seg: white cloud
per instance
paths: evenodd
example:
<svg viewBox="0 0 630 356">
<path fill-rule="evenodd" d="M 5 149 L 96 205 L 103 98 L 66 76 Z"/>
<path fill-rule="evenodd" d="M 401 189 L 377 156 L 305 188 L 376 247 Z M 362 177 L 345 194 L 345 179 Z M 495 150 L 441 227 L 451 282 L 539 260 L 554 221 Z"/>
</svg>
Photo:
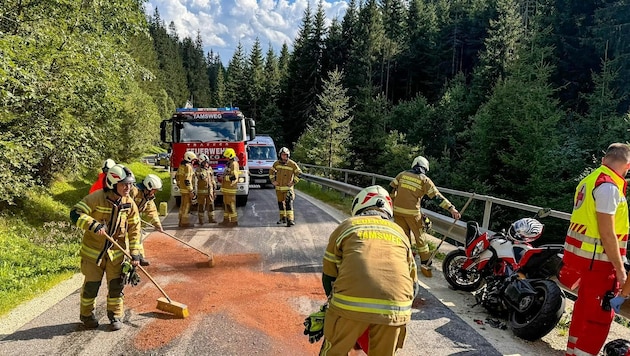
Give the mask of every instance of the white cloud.
<svg viewBox="0 0 630 356">
<path fill-rule="evenodd" d="M 147 15 L 152 16 L 156 7 L 167 28 L 172 20 L 180 38 L 189 37 L 195 39 L 199 30 L 206 52 L 212 50 L 220 55 L 223 62 L 227 64 L 240 40 L 248 56 L 256 37 L 259 38 L 265 54 L 270 43 L 278 55 L 284 42 L 290 47 L 299 29 L 305 9 L 310 2 L 311 12 L 317 11 L 318 0 L 297 0 L 293 1 L 281 0 L 150 0 L 145 5 Z M 323 6 L 328 24 L 335 17 L 342 18 L 347 8 L 347 3 L 343 0 L 331 2 L 325 1 Z"/>
</svg>

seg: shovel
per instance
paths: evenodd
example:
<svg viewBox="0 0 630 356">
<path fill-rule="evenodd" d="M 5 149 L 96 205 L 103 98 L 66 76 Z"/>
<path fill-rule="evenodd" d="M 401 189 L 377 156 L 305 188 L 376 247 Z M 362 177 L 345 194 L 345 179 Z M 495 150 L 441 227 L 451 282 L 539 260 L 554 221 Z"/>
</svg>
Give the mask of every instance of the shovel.
<svg viewBox="0 0 630 356">
<path fill-rule="evenodd" d="M 159 290 L 164 296 L 164 298 L 158 298 L 157 301 L 158 303 L 156 309 L 164 311 L 170 313 L 182 318 L 186 318 L 189 314 L 187 306 L 184 304 L 172 301 L 166 293 L 142 266 L 140 265 L 137 266 L 149 279 Z M 106 234 L 105 237 L 115 246 L 125 254 L 129 259 L 133 260 L 131 254 L 112 238 Z"/>
<path fill-rule="evenodd" d="M 207 256 L 208 258 L 208 267 L 214 267 L 215 263 L 212 255 L 205 252 L 199 249 L 180 239 L 173 235 L 166 232 L 162 232 L 166 235 L 172 238 L 201 253 Z M 154 228 L 156 227 L 150 223 L 143 220 L 142 221 L 142 222 Z"/>
<path fill-rule="evenodd" d="M 449 235 L 456 224 L 458 220 L 454 218 L 454 220 L 436 248 L 434 250 L 430 256 L 427 263 L 420 266 L 420 270 L 423 275 L 428 278 L 432 278 L 432 269 L 431 263 L 445 239 Z M 460 215 L 464 215 L 463 214 L 472 200 L 476 193 L 472 193 L 472 194 L 467 201 L 460 212 Z"/>
</svg>

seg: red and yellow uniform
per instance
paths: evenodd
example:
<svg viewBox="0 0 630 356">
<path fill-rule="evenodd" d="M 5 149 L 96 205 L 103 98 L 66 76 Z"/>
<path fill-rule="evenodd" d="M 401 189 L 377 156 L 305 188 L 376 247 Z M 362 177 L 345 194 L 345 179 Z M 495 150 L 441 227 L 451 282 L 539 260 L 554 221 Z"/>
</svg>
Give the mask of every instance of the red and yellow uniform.
<svg viewBox="0 0 630 356">
<path fill-rule="evenodd" d="M 238 162 L 236 159 L 229 160 L 223 176 L 221 191 L 223 195 L 224 213 L 224 218 L 223 223 L 227 223 L 236 224 L 238 220 L 236 205 L 236 196 L 238 179 L 241 173 Z"/>
<path fill-rule="evenodd" d="M 419 174 L 412 171 L 405 171 L 398 174 L 389 185 L 396 190 L 393 201 L 394 209 L 394 220 L 403 230 L 411 242 L 411 233 L 415 236 L 416 249 L 422 261 L 428 260 L 430 256 L 429 247 L 424 236 L 425 230 L 420 205 L 421 200 L 425 195 L 432 199 L 437 199 L 440 207 L 449 210 L 453 205 L 445 198 L 441 194 L 431 179 L 424 174 Z"/>
<path fill-rule="evenodd" d="M 271 183 L 276 182 L 275 187 L 279 211 L 280 220 L 286 219 L 290 221 L 294 220 L 293 202 L 295 197 L 295 194 L 293 186 L 299 181 L 299 176 L 302 172 L 296 163 L 292 159 L 287 159 L 286 163 L 280 160 L 277 160 L 269 171 L 269 176 Z"/>
<path fill-rule="evenodd" d="M 216 186 L 213 169 L 209 165 L 205 168 L 201 166 L 197 168 L 196 172 L 197 184 L 198 206 L 198 214 L 199 224 L 203 224 L 204 220 L 204 213 L 207 213 L 207 216 L 210 223 L 215 223 L 214 212 L 214 197 Z"/>
<path fill-rule="evenodd" d="M 192 194 L 194 194 L 193 182 L 194 172 L 191 162 L 183 161 L 177 169 L 176 177 L 176 181 L 181 194 L 181 203 L 179 211 L 179 227 L 185 227 L 190 226 L 189 220 L 189 216 L 192 199 Z"/>
<path fill-rule="evenodd" d="M 71 216 L 76 216 L 76 226 L 85 231 L 80 252 L 81 258 L 81 272 L 85 277 L 81 292 L 81 299 L 80 314 L 87 317 L 91 315 L 94 309 L 96 298 L 104 273 L 108 284 L 107 313 L 109 318 L 123 318 L 123 288 L 121 274 L 124 254 L 110 243 L 105 237 L 94 232 L 101 226 L 106 229 L 108 235 L 118 242 L 123 248 L 128 249 L 132 256 L 139 256 L 141 229 L 138 209 L 130 197 L 121 197 L 110 191 L 97 190 L 97 191 L 85 197 L 72 208 Z M 127 235 L 129 243 L 127 246 L 126 237 Z"/>
<path fill-rule="evenodd" d="M 566 354 L 580 356 L 597 355 L 604 344 L 614 317 L 614 311 L 602 309 L 602 300 L 607 291 L 616 290 L 618 285 L 614 268 L 603 248 L 596 215 L 596 204 L 593 194 L 594 189 L 605 183 L 612 183 L 618 188 L 620 201 L 614 214 L 614 225 L 621 256 L 625 256 L 629 229 L 628 216 L 628 205 L 625 198 L 626 184 L 625 179 L 603 164 L 579 183 L 574 196 L 574 206 L 566 238 L 562 269 L 558 279 L 568 287 L 573 289 L 579 286 L 585 286 L 578 289 L 578 298 L 574 306 Z"/>
<path fill-rule="evenodd" d="M 417 281 L 417 272 L 409 241 L 400 227 L 396 224 L 379 216 L 365 216 L 350 217 L 337 227 L 330 236 L 323 261 L 323 274 L 335 278 L 333 289 L 324 323 L 324 334 L 325 340 L 319 355 L 346 355 L 366 329 L 369 329 L 370 347 L 370 354 L 379 355 L 394 355 L 396 349 L 402 347 L 406 333 L 406 324 L 410 321 L 412 303 L 414 296 L 414 285 Z"/>
</svg>

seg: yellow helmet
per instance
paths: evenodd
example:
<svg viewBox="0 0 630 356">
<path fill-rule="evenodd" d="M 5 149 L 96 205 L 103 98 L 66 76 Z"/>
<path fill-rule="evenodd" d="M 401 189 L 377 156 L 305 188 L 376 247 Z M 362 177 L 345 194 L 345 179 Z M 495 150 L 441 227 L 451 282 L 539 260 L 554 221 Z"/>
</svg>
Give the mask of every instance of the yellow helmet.
<svg viewBox="0 0 630 356">
<path fill-rule="evenodd" d="M 236 158 L 236 153 L 234 149 L 232 148 L 228 148 L 224 151 L 223 156 L 229 159 L 233 159 Z"/>
</svg>

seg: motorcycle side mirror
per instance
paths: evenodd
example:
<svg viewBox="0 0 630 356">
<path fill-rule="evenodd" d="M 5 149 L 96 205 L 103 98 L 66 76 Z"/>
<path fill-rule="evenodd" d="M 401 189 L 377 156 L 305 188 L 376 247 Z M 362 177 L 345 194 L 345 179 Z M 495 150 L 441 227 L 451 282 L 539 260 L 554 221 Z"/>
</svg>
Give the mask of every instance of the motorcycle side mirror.
<svg viewBox="0 0 630 356">
<path fill-rule="evenodd" d="M 539 210 L 538 210 L 535 216 L 535 218 L 543 218 L 549 216 L 551 213 L 551 208 L 543 208 Z"/>
</svg>

